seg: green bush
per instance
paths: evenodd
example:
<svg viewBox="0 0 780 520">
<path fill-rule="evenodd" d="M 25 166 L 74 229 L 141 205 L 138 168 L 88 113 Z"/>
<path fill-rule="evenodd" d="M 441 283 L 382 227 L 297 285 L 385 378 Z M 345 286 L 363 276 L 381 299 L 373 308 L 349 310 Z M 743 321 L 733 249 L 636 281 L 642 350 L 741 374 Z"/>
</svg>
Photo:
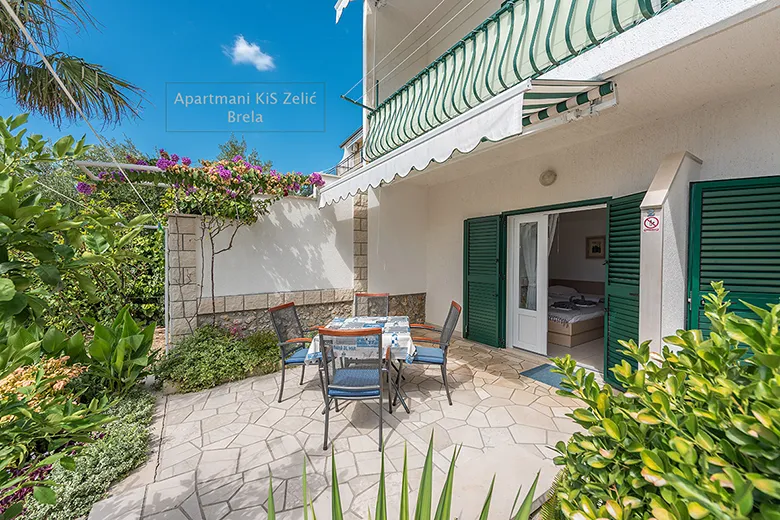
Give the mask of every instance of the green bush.
<svg viewBox="0 0 780 520">
<path fill-rule="evenodd" d="M 279 362 L 279 351 L 275 335 L 267 331 L 258 332 L 244 339 L 234 336 L 222 329 L 211 326 L 205 326 L 198 329 L 172 349 L 156 366 L 155 373 L 160 380 L 174 383 L 180 391 L 188 392 L 211 388 L 223 383 L 244 378 L 250 375 L 269 373 L 276 370 Z"/>
<path fill-rule="evenodd" d="M 575 410 L 571 416 L 587 431 L 574 434 L 569 443 L 558 442 L 556 463 L 566 467 L 557 497 L 565 517 L 586 519 L 611 518 L 617 520 L 652 517 L 659 520 L 716 519 L 780 519 L 780 304 L 764 309 L 745 304 L 759 319 L 742 318 L 730 311 L 722 283 L 715 283 L 715 294 L 706 296 L 705 312 L 712 324 L 712 331 L 706 340 L 699 330 L 681 331 L 666 339 L 662 355 L 652 354 L 648 343 L 621 342 L 627 355 L 639 364 L 635 371 L 627 361 L 612 369 L 618 381 L 626 388 L 626 393 L 616 393 L 607 385 L 599 388 L 592 374 L 587 374 L 568 356 L 555 362 L 564 376 L 562 395 L 580 398 L 588 408 Z"/>
<path fill-rule="evenodd" d="M 85 298 L 77 283 L 64 284 L 62 290 L 48 298 L 49 312 L 46 317 L 47 325 L 55 326 L 66 332 L 88 331 L 94 323 L 100 323 L 112 320 L 122 308 L 128 307 L 133 319 L 143 323 L 155 322 L 162 323 L 164 316 L 164 233 L 154 230 L 143 230 L 127 247 L 129 253 L 133 255 L 124 262 L 122 269 L 117 272 L 117 278 L 109 277 L 96 279 L 95 290 L 95 297 L 91 299 Z"/>
<path fill-rule="evenodd" d="M 32 520 L 69 520 L 87 515 L 94 504 L 104 497 L 110 486 L 124 478 L 148 459 L 149 453 L 150 427 L 155 407 L 155 396 L 137 387 L 108 409 L 108 414 L 119 418 L 105 427 L 105 435 L 83 449 L 75 460 L 75 470 L 69 471 L 59 465 L 55 466 L 49 477 L 57 494 L 56 504 L 45 504 L 32 500 L 27 501 L 25 514 L 20 518 Z"/>
<path fill-rule="evenodd" d="M 156 359 L 156 352 L 151 351 L 154 335 L 155 325 L 151 324 L 142 329 L 138 326 L 129 313 L 128 309 L 124 307 L 110 326 L 96 324 L 93 337 L 87 349 L 90 360 L 90 372 L 103 379 L 106 391 L 112 394 L 123 394 L 133 388 L 140 379 L 151 373 L 150 369 Z"/>
</svg>

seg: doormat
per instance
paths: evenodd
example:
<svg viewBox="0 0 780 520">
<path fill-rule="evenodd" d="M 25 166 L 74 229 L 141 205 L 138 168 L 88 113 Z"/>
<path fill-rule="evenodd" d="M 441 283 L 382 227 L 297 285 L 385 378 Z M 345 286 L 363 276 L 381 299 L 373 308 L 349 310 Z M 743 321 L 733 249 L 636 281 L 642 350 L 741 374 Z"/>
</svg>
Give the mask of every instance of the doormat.
<svg viewBox="0 0 780 520">
<path fill-rule="evenodd" d="M 551 364 L 544 364 L 520 373 L 520 375 L 525 376 L 551 386 L 561 389 L 561 385 L 564 375 L 552 372 L 552 369 L 557 368 Z"/>
</svg>

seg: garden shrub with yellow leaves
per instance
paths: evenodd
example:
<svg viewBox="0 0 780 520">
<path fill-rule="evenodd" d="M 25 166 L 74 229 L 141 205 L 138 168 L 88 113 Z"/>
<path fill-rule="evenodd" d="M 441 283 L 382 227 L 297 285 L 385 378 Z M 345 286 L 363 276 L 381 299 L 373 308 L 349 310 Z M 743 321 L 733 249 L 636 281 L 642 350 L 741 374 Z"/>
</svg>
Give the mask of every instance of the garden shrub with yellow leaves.
<svg viewBox="0 0 780 520">
<path fill-rule="evenodd" d="M 678 520 L 698 519 L 737 520 L 780 520 L 780 303 L 762 309 L 743 302 L 757 317 L 749 320 L 730 311 L 723 283 L 713 283 L 714 293 L 706 297 L 705 312 L 713 327 L 707 338 L 698 330 L 681 331 L 666 339 L 662 354 L 651 354 L 649 343 L 622 342 L 626 355 L 638 363 L 636 370 L 626 361 L 611 369 L 626 391 L 618 394 L 608 385 L 601 386 L 569 357 L 554 360 L 564 377 L 562 394 L 582 400 L 587 406 L 570 414 L 586 431 L 574 434 L 568 443 L 558 442 L 555 462 L 564 468 L 556 496 L 563 517 L 583 520 L 596 518 Z"/>
</svg>

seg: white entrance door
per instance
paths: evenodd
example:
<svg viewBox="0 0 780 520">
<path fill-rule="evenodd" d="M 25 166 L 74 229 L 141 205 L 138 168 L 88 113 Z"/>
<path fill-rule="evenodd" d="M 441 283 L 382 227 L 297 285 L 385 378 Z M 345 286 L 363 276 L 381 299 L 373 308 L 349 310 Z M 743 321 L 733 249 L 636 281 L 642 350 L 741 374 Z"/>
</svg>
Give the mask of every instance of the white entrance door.
<svg viewBox="0 0 780 520">
<path fill-rule="evenodd" d="M 548 214 L 532 214 L 508 217 L 508 279 L 507 294 L 508 298 L 507 327 L 508 345 L 545 355 L 547 354 L 547 308 L 548 276 Z"/>
</svg>

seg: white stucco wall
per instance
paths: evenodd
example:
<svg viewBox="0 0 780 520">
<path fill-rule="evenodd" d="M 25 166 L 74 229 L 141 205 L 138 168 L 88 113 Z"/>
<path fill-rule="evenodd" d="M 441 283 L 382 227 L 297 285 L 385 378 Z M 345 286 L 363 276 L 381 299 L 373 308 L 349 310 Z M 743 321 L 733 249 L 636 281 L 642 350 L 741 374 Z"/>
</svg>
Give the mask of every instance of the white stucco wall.
<svg viewBox="0 0 780 520">
<path fill-rule="evenodd" d="M 564 213 L 560 215 L 556 235 L 552 241 L 552 249 L 549 256 L 549 278 L 582 281 L 604 282 L 605 274 L 604 259 L 586 259 L 586 237 L 606 235 L 606 209 L 599 209 L 572 213 Z"/>
<path fill-rule="evenodd" d="M 463 219 L 495 214 L 511 210 L 601 197 L 626 195 L 647 189 L 662 159 L 671 152 L 688 150 L 703 160 L 701 180 L 780 175 L 780 87 L 776 86 L 734 99 L 720 100 L 686 113 L 533 157 L 525 157 L 508 167 L 486 169 L 477 174 L 430 187 L 428 192 L 427 315 L 434 324 L 451 300 L 462 301 L 462 247 Z M 665 300 L 662 330 L 667 334 L 684 325 L 686 258 L 688 186 L 679 185 L 670 193 L 666 225 L 670 231 L 665 246 L 678 249 L 665 257 Z M 552 168 L 558 173 L 558 181 L 550 187 L 542 187 L 538 181 L 539 173 Z M 461 174 L 454 164 L 452 172 L 454 180 Z M 482 157 L 486 165 L 491 158 Z"/>
<path fill-rule="evenodd" d="M 239 229 L 232 249 L 216 256 L 215 265 L 215 295 L 221 296 L 333 288 L 351 288 L 353 283 L 352 265 L 353 259 L 352 199 L 321 209 L 314 199 L 286 198 L 272 205 L 270 213 L 251 226 Z M 206 239 L 205 256 L 206 262 L 204 296 L 211 294 L 209 281 L 210 247 Z M 227 229 L 218 236 L 215 249 L 219 250 L 228 244 L 231 232 Z M 200 246 L 197 250 L 198 273 L 202 272 Z"/>
<path fill-rule="evenodd" d="M 369 192 L 369 273 L 369 290 L 373 292 L 387 292 L 393 294 L 406 294 L 426 292 L 426 269 L 428 214 L 426 206 L 427 188 L 400 183 L 395 185 L 391 185 Z"/>
</svg>

